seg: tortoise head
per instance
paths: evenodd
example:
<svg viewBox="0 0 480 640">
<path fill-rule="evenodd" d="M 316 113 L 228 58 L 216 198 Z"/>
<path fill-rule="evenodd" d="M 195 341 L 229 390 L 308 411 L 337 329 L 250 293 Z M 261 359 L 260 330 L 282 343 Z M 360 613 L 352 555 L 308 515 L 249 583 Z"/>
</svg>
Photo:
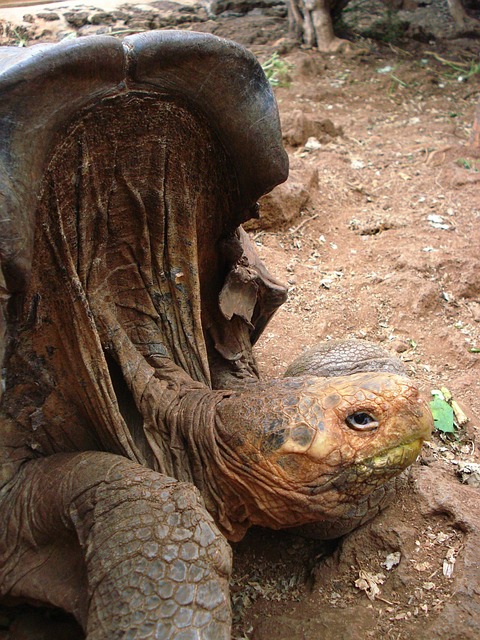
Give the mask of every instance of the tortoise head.
<svg viewBox="0 0 480 640">
<path fill-rule="evenodd" d="M 385 485 L 416 460 L 424 440 L 429 438 L 433 424 L 430 411 L 414 383 L 402 375 L 373 372 L 326 378 L 307 376 L 283 379 L 257 385 L 224 399 L 218 406 L 216 428 L 218 450 L 223 459 L 222 467 L 228 478 L 229 490 L 235 492 L 237 508 L 231 519 L 278 529 L 313 523 L 324 523 L 331 533 L 321 537 L 334 537 L 359 524 L 358 513 L 375 493 L 377 505 Z M 364 517 L 367 510 L 376 505 L 372 504 L 363 508 Z"/>
</svg>

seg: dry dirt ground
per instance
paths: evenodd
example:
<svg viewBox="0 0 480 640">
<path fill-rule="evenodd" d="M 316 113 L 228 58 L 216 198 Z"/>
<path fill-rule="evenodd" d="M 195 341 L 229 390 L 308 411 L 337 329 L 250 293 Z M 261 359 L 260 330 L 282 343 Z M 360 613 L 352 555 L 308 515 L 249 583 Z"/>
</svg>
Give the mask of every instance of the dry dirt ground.
<svg viewBox="0 0 480 640">
<path fill-rule="evenodd" d="M 181 26 L 209 31 L 241 41 L 264 61 L 275 51 L 280 52 L 281 69 L 288 72 L 287 85 L 275 88 L 292 169 L 288 183 L 266 198 L 263 207 L 265 219 L 250 229 L 259 252 L 273 274 L 289 284 L 289 299 L 269 325 L 256 350 L 264 377 L 280 376 L 289 362 L 310 344 L 330 338 L 359 337 L 379 342 L 398 354 L 429 397 L 431 390 L 447 386 L 470 420 L 448 438 L 436 433 L 422 454 L 396 503 L 371 522 L 339 542 L 324 544 L 281 532 L 253 531 L 235 547 L 236 566 L 232 586 L 235 638 L 262 640 L 363 640 L 367 638 L 469 640 L 480 638 L 480 476 L 460 471 L 468 463 L 479 464 L 480 412 L 480 154 L 469 147 L 469 137 L 479 93 L 478 39 L 407 41 L 394 45 L 359 36 L 350 49 L 332 57 L 290 46 L 284 18 L 259 12 L 241 17 L 224 16 Z M 56 618 L 55 634 L 41 635 L 39 619 L 29 611 L 18 614 L 12 628 L 12 612 L 0 611 L 0 638 L 74 638 L 74 629 Z M 56 39 L 52 32 L 43 39 Z"/>
</svg>

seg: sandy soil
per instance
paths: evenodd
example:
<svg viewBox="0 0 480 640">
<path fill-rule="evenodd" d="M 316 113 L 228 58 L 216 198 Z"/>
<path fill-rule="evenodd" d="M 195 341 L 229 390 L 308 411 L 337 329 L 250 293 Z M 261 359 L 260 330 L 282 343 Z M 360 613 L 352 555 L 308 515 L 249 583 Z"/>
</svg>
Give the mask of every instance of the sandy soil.
<svg viewBox="0 0 480 640">
<path fill-rule="evenodd" d="M 307 116 L 307 122 L 328 118 L 344 135 L 325 136 L 325 126 L 318 127 L 323 143 L 291 148 L 292 180 L 308 188 L 310 198 L 299 216 L 284 227 L 254 234 L 259 251 L 274 273 L 290 285 L 290 298 L 270 324 L 257 353 L 267 376 L 280 375 L 291 358 L 319 339 L 353 336 L 380 342 L 402 357 L 412 375 L 422 382 L 425 394 L 446 385 L 471 419 L 454 439 L 444 441 L 436 433 L 421 463 L 437 470 L 455 495 L 459 461 L 479 461 L 476 446 L 479 434 L 479 354 L 473 351 L 480 345 L 480 296 L 478 247 L 480 242 L 480 155 L 467 146 L 478 92 L 478 78 L 462 84 L 431 53 L 462 61 L 465 50 L 459 47 L 446 53 L 432 45 L 401 49 L 371 44 L 346 56 L 322 57 L 313 52 L 297 51 L 286 57 L 291 67 L 292 85 L 276 90 L 286 134 L 303 129 L 297 111 Z M 443 562 L 450 548 L 461 558 L 463 535 L 449 517 L 439 518 L 435 508 L 422 514 L 424 496 L 412 495 L 422 478 L 418 473 L 400 501 L 373 525 L 351 535 L 326 561 L 322 546 L 299 546 L 291 537 L 282 538 L 279 556 L 268 551 L 274 544 L 271 534 L 264 534 L 262 552 L 251 539 L 240 547 L 249 563 L 238 580 L 247 590 L 247 619 L 253 638 L 367 638 L 385 634 L 389 638 L 473 638 L 479 631 L 449 628 L 444 637 L 431 621 L 455 594 L 459 585 L 443 575 Z M 380 599 L 370 600 L 356 585 L 361 570 L 382 578 Z M 395 577 L 382 566 L 390 552 L 401 552 L 405 564 Z M 386 539 L 385 531 L 395 532 L 402 543 Z M 318 171 L 318 191 L 310 187 Z M 478 488 L 470 497 L 478 501 Z M 428 495 L 433 486 L 423 487 Z"/>
<path fill-rule="evenodd" d="M 319 340 L 351 336 L 377 341 L 398 354 L 429 397 L 431 390 L 446 385 L 470 420 L 450 438 L 435 433 L 398 501 L 373 522 L 338 543 L 322 544 L 283 533 L 254 531 L 235 547 L 236 567 L 233 582 L 234 636 L 238 638 L 303 640 L 383 637 L 404 640 L 414 637 L 474 640 L 480 634 L 480 595 L 478 588 L 480 545 L 479 491 L 472 474 L 458 477 L 462 463 L 479 463 L 480 391 L 480 153 L 468 145 L 479 88 L 480 73 L 468 75 L 478 61 L 478 40 L 380 43 L 361 36 L 349 50 L 331 57 L 290 47 L 284 19 L 259 13 L 241 18 L 208 19 L 181 27 L 209 30 L 245 43 L 263 61 L 278 50 L 288 75 L 287 86 L 275 88 L 292 165 L 291 180 L 263 203 L 267 219 L 249 230 L 272 273 L 289 284 L 289 298 L 268 327 L 256 350 L 264 377 L 280 376 L 289 362 L 305 348 Z M 11 615 L 1 611 L 0 638 L 40 638 L 29 612 L 10 633 Z M 31 631 L 21 635 L 22 624 Z"/>
</svg>

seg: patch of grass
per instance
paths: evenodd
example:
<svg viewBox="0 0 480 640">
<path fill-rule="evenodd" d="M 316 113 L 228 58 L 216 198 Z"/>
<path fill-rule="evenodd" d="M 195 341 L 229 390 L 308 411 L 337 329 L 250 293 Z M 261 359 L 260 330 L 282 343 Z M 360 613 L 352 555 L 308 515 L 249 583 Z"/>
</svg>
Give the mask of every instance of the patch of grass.
<svg viewBox="0 0 480 640">
<path fill-rule="evenodd" d="M 480 62 L 478 63 L 471 61 L 467 67 L 467 65 L 460 67 L 453 65 L 452 66 L 457 81 L 462 82 L 468 81 L 472 77 L 480 73 Z"/>
<path fill-rule="evenodd" d="M 291 67 L 285 60 L 281 58 L 277 52 L 275 52 L 262 64 L 262 68 L 269 82 L 272 87 L 289 87 L 291 82 L 289 74 Z"/>
<path fill-rule="evenodd" d="M 389 97 L 392 97 L 393 95 L 399 87 L 406 88 L 410 87 L 408 83 L 402 80 L 392 72 L 389 75 L 391 82 L 388 92 Z"/>
<path fill-rule="evenodd" d="M 442 76 L 449 80 L 453 80 L 459 82 L 466 82 L 472 77 L 480 74 L 480 62 L 477 61 L 477 58 L 471 60 L 467 62 L 452 61 L 444 58 L 433 52 L 425 52 L 425 54 L 433 56 L 436 60 L 449 69 L 442 74 Z"/>
</svg>

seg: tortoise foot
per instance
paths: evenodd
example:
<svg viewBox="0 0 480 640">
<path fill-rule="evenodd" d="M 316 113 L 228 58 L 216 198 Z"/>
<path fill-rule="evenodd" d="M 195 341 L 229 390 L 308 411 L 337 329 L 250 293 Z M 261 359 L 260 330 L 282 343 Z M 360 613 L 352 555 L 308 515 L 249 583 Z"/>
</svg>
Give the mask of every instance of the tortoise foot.
<svg viewBox="0 0 480 640">
<path fill-rule="evenodd" d="M 28 462 L 22 471 L 23 479 L 9 497 L 9 504 L 16 504 L 13 510 L 5 506 L 3 512 L 7 525 L 0 541 L 2 554 L 8 563 L 0 588 L 3 595 L 16 598 L 41 600 L 72 612 L 83 627 L 88 640 L 110 640 L 114 638 L 185 638 L 229 638 L 231 622 L 228 583 L 231 566 L 231 550 L 204 507 L 198 491 L 189 483 L 181 483 L 117 456 L 99 453 L 52 456 L 45 460 Z M 19 531 L 15 541 L 7 534 L 15 528 Z"/>
</svg>

